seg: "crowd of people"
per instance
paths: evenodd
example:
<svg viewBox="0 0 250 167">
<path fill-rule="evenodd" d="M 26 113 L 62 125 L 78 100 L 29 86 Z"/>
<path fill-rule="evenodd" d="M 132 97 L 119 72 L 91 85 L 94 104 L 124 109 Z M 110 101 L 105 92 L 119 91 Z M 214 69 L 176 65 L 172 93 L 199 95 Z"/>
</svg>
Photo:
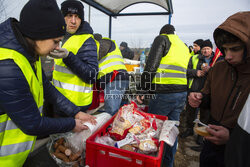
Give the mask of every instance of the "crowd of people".
<svg viewBox="0 0 250 167">
<path fill-rule="evenodd" d="M 0 142 L 0 166 L 22 166 L 33 148 L 37 136 L 44 136 L 72 131 L 79 132 L 88 129 L 82 123 L 89 122 L 96 125 L 95 117 L 86 113 L 93 101 L 93 85 L 99 90 L 104 90 L 105 97 L 104 106 L 105 111 L 113 116 L 119 110 L 123 96 L 129 85 L 129 76 L 123 58 L 134 59 L 134 54 L 125 41 L 118 46 L 114 40 L 104 37 L 100 34 L 94 32 L 89 23 L 85 21 L 83 4 L 77 0 L 65 0 L 59 8 L 55 0 L 29 0 L 21 10 L 19 21 L 14 18 L 10 18 L 0 24 Z M 200 167 L 241 167 L 250 166 L 250 161 L 248 157 L 250 136 L 249 98 L 250 86 L 250 12 L 239 12 L 229 17 L 218 27 L 214 31 L 213 35 L 216 47 L 215 53 L 210 39 L 198 39 L 193 42 L 193 46 L 187 47 L 178 36 L 173 25 L 167 24 L 163 26 L 154 40 L 150 49 L 144 70 L 141 76 L 141 81 L 137 88 L 138 92 L 137 101 L 140 105 L 145 101 L 145 94 L 153 94 L 149 100 L 149 113 L 167 116 L 169 120 L 179 121 L 181 112 L 186 108 L 187 125 L 186 130 L 179 136 L 183 138 L 193 135 L 194 121 L 198 116 L 202 122 L 208 124 L 206 131 L 210 134 L 205 137 L 198 135 L 197 140 L 199 147 L 191 148 L 200 152 Z M 177 137 L 173 146 L 164 145 L 164 156 L 162 162 L 163 166 L 173 167 L 178 141 Z M 40 57 L 49 56 L 55 60 L 52 83 L 46 78 L 42 69 Z M 53 111 L 57 117 L 48 117 L 43 114 L 44 99 L 53 105 Z"/>
</svg>

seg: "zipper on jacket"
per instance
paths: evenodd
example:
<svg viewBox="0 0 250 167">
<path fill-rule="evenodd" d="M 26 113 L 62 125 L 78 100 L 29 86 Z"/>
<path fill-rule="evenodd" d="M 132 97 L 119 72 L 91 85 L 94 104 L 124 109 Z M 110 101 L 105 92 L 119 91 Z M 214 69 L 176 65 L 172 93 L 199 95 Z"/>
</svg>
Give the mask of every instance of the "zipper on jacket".
<svg viewBox="0 0 250 167">
<path fill-rule="evenodd" d="M 237 89 L 237 91 L 235 97 L 233 99 L 231 106 L 232 110 L 234 111 L 235 108 L 239 98 L 242 92 L 240 90 L 241 86 L 240 85 Z"/>
<path fill-rule="evenodd" d="M 223 118 L 224 114 L 225 111 L 228 104 L 229 100 L 236 85 L 238 78 L 238 74 L 236 70 L 234 70 L 236 74 L 236 77 L 233 85 L 229 95 L 227 99 L 226 103 L 223 109 L 223 111 L 221 117 L 218 122 L 221 122 Z M 234 80 L 233 69 L 234 69 L 233 67 L 231 71 L 232 81 Z"/>
</svg>

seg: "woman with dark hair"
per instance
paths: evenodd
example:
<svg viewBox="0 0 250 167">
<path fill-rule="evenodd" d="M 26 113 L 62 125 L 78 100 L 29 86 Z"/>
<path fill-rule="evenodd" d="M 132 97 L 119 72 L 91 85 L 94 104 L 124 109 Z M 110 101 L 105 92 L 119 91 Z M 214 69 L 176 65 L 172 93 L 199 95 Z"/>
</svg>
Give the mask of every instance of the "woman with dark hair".
<svg viewBox="0 0 250 167">
<path fill-rule="evenodd" d="M 85 114 L 77 107 L 56 90 L 47 79 L 44 74 L 41 65 L 40 57 L 47 55 L 54 50 L 59 50 L 59 43 L 62 39 L 65 32 L 65 24 L 64 19 L 59 9 L 55 0 L 29 0 L 22 10 L 19 23 L 15 18 L 10 18 L 0 24 L 0 166 L 7 166 L 11 167 L 22 166 L 33 147 L 37 136 L 44 136 L 56 133 L 61 133 L 71 131 L 79 132 L 87 128 L 82 123 L 87 120 L 95 124 L 95 119 L 92 115 Z M 42 111 L 44 98 L 54 104 L 63 111 L 69 117 L 65 118 L 53 118 L 43 117 Z"/>
</svg>

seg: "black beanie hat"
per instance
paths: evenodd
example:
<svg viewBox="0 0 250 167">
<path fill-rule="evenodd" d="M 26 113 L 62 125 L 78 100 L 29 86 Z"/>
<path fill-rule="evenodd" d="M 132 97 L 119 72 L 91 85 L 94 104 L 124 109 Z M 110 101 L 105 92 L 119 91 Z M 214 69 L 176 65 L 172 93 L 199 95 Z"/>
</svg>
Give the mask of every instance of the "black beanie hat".
<svg viewBox="0 0 250 167">
<path fill-rule="evenodd" d="M 203 42 L 203 40 L 202 39 L 198 39 L 193 42 L 194 43 L 201 47 L 201 46 Z"/>
<path fill-rule="evenodd" d="M 45 39 L 56 38 L 62 36 L 64 36 L 66 31 L 66 26 L 64 18 L 60 11 L 60 10 L 56 2 L 56 0 L 29 0 L 25 5 L 22 10 L 20 14 L 20 18 L 19 27 L 20 30 L 23 35 L 35 40 L 40 40 Z"/>
<path fill-rule="evenodd" d="M 160 31 L 160 34 L 174 34 L 175 30 L 174 26 L 170 24 L 167 24 L 163 26 Z"/>
<path fill-rule="evenodd" d="M 204 47 L 209 47 L 213 49 L 213 47 L 212 42 L 208 39 L 206 40 L 205 40 L 202 42 L 201 49 Z"/>
<path fill-rule="evenodd" d="M 68 0 L 64 1 L 61 5 L 61 10 L 63 14 L 64 18 L 67 14 L 71 13 L 72 14 L 76 14 L 82 19 L 80 20 L 84 20 L 84 9 L 83 11 L 84 7 L 83 5 L 80 1 L 74 0 Z"/>
<path fill-rule="evenodd" d="M 125 42 L 121 42 L 120 46 L 125 47 L 125 48 L 128 47 L 127 43 Z"/>
</svg>

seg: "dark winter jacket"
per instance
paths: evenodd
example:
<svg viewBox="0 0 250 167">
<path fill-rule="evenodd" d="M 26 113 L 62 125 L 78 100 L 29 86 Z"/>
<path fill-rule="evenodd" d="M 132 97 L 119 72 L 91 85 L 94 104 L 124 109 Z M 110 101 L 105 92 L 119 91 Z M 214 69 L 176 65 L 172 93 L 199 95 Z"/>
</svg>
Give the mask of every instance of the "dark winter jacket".
<svg viewBox="0 0 250 167">
<path fill-rule="evenodd" d="M 155 76 L 157 69 L 159 66 L 162 59 L 162 57 L 166 56 L 171 46 L 171 44 L 168 38 L 169 37 L 167 37 L 163 35 L 160 35 L 155 38 L 151 48 L 146 63 L 146 67 L 145 65 L 144 71 L 141 77 L 141 84 L 139 88 L 138 87 L 139 91 L 141 89 L 146 91 L 150 90 L 151 93 L 174 93 L 187 91 L 187 86 L 181 85 L 161 85 L 157 84 L 155 87 L 155 84 L 151 84 L 153 79 Z"/>
<path fill-rule="evenodd" d="M 191 88 L 190 87 L 189 92 L 199 92 L 203 87 L 207 77 L 207 74 L 204 75 L 206 76 L 200 77 L 197 76 L 197 71 L 202 69 L 201 68 L 203 63 L 206 63 L 205 58 L 206 57 L 201 54 L 198 55 L 199 62 L 198 60 L 197 68 L 195 69 L 193 69 L 193 65 L 192 58 L 194 57 L 191 57 L 189 62 L 187 72 L 188 84 L 189 86 L 189 80 L 190 78 L 194 78 L 194 80 L 193 80 Z M 213 51 L 211 56 L 209 64 L 210 64 L 213 59 L 214 55 Z M 223 59 L 223 57 L 219 57 L 217 60 L 217 62 Z"/>
<path fill-rule="evenodd" d="M 118 80 L 129 80 L 128 72 L 126 70 L 120 69 L 122 70 L 117 70 L 118 74 L 116 74 L 114 80 L 112 77 L 113 75 L 114 77 L 114 72 L 109 73 L 104 76 L 102 76 L 98 82 L 99 83 L 98 87 L 105 89 L 105 84 L 110 82 L 111 81 L 111 77 L 113 79 L 113 81 Z M 109 53 L 115 50 L 116 49 L 116 45 L 115 44 L 112 40 L 108 39 L 102 39 L 100 40 L 99 41 L 100 45 L 99 52 L 99 60 L 101 59 Z"/>
<path fill-rule="evenodd" d="M 32 94 L 28 83 L 24 75 L 18 65 L 11 59 L 1 60 L 0 63 L 0 115 L 7 113 L 14 123 L 26 134 L 35 136 L 39 135 L 43 136 L 51 134 L 56 133 L 66 132 L 72 130 L 75 126 L 75 120 L 72 118 L 56 118 L 41 117 L 35 101 Z M 25 44 L 25 41 L 17 27 L 18 22 L 14 19 L 8 19 L 0 25 L 0 47 L 14 50 L 24 55 L 33 67 L 33 63 L 37 60 L 29 51 Z M 50 102 L 56 105 L 56 107 L 65 112 L 69 116 L 73 117 L 79 112 L 79 108 L 72 103 L 68 100 L 60 93 L 57 90 L 48 80 L 43 73 L 43 78 L 44 98 Z"/>
<path fill-rule="evenodd" d="M 250 11 L 247 16 L 246 14 L 242 17 L 243 11 L 230 17 L 222 24 L 216 29 L 214 33 L 214 38 L 216 42 L 217 36 L 221 29 L 231 33 L 242 40 L 245 43 L 244 62 L 235 66 L 231 65 L 225 61 L 221 61 L 217 62 L 211 70 L 209 70 L 208 76 L 202 92 L 204 96 L 202 100 L 201 107 L 206 107 L 210 108 L 212 119 L 219 124 L 224 126 L 230 129 L 236 127 L 237 119 L 247 99 L 250 92 L 250 29 L 249 31 L 250 23 Z M 223 47 L 217 44 L 217 47 L 223 52 Z"/>
<path fill-rule="evenodd" d="M 97 47 L 95 42 L 93 38 L 88 38 L 90 39 L 87 39 L 79 50 L 76 56 L 71 52 L 69 53 L 68 57 L 63 59 L 63 62 L 80 78 L 85 82 L 88 83 L 93 83 L 95 82 L 95 78 L 98 72 L 97 50 Z M 88 22 L 83 21 L 76 33 L 74 34 L 73 35 L 88 34 L 93 34 L 93 31 Z M 63 45 L 72 35 L 72 34 L 67 33 L 64 38 L 63 41 Z"/>
</svg>

